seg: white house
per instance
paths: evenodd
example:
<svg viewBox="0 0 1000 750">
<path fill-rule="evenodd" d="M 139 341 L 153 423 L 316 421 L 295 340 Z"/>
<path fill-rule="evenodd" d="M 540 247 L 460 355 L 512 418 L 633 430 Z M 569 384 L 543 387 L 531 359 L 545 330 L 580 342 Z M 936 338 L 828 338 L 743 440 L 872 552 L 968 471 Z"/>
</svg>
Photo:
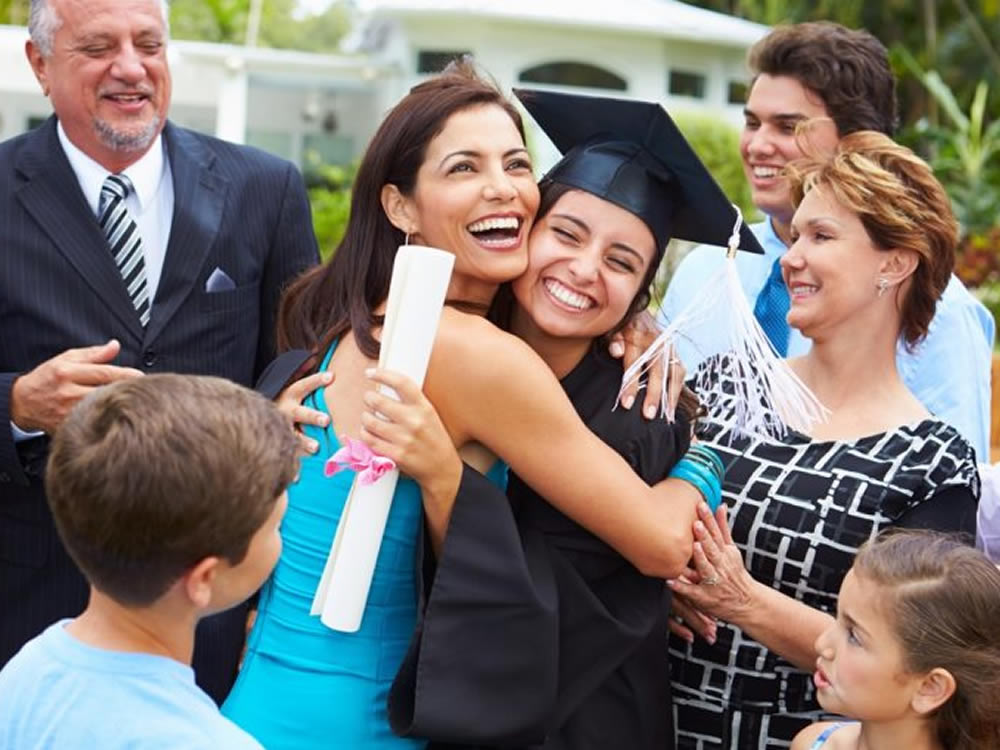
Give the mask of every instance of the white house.
<svg viewBox="0 0 1000 750">
<path fill-rule="evenodd" d="M 366 0 L 340 56 L 174 40 L 169 53 L 174 82 L 171 118 L 176 122 L 240 142 L 254 144 L 307 166 L 312 160 L 343 164 L 359 154 L 385 111 L 416 82 L 437 71 L 458 55 L 470 54 L 503 86 L 549 87 L 660 101 L 670 110 L 706 110 L 737 124 L 741 116 L 746 80 L 744 61 L 747 48 L 767 31 L 767 27 L 669 0 Z M 0 26 L 0 140 L 37 125 L 51 112 L 24 58 L 25 28 Z M 551 145 L 539 138 L 544 162 L 552 157 Z"/>
<path fill-rule="evenodd" d="M 250 143 L 305 165 L 310 155 L 331 163 L 348 163 L 364 146 L 383 110 L 377 92 L 384 88 L 386 80 L 399 76 L 395 69 L 373 66 L 365 55 L 335 56 L 177 40 L 172 40 L 167 51 L 174 83 L 169 117 L 177 123 L 235 141 Z M 43 97 L 22 50 L 28 33 L 24 27 L 0 26 L 0 141 L 38 125 L 52 112 L 47 99 Z"/>
</svg>

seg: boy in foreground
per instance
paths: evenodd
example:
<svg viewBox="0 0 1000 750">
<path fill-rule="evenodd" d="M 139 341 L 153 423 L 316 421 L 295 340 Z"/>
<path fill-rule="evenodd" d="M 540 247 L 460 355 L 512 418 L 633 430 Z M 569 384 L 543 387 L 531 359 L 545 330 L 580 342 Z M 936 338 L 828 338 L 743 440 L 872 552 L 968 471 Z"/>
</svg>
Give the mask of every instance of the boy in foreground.
<svg viewBox="0 0 1000 750">
<path fill-rule="evenodd" d="M 91 585 L 89 605 L 78 618 L 59 621 L 23 647 L 0 673 L 0 748 L 98 747 L 105 748 L 261 748 L 256 741 L 219 714 L 214 702 L 196 686 L 190 665 L 198 619 L 238 604 L 258 589 L 276 563 L 281 547 L 278 527 L 286 506 L 285 490 L 296 474 L 296 438 L 274 406 L 258 394 L 219 378 L 163 374 L 120 382 L 95 391 L 76 407 L 54 437 L 46 474 L 49 503 L 62 540 Z"/>
</svg>

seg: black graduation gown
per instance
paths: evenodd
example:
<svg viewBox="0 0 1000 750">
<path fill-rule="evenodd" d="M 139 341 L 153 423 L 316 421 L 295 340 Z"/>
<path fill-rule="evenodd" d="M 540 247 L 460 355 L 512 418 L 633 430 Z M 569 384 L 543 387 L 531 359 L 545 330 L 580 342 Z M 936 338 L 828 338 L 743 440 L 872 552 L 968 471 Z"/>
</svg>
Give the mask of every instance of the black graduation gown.
<svg viewBox="0 0 1000 750">
<path fill-rule="evenodd" d="M 669 750 L 674 747 L 666 643 L 669 594 L 662 579 L 645 577 L 608 545 L 555 509 L 512 474 L 507 499 L 497 487 L 466 466 L 437 568 L 426 554 L 417 630 L 389 696 L 390 723 L 398 734 L 432 738 L 431 748 L 532 748 L 584 750 L 614 748 Z M 621 364 L 595 349 L 561 382 L 583 421 L 626 459 L 648 484 L 662 480 L 689 445 L 688 422 L 644 421 L 638 408 L 613 410 L 622 373 Z M 628 497 L 594 498 L 595 502 L 628 502 Z M 572 458 L 553 471 L 573 471 Z"/>
</svg>

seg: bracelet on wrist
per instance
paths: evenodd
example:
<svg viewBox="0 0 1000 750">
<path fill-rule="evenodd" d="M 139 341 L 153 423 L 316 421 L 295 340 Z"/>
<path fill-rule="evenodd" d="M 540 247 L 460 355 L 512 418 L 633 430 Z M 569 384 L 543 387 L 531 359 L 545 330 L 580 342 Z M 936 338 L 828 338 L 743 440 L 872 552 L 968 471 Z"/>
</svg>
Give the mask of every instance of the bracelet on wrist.
<svg viewBox="0 0 1000 750">
<path fill-rule="evenodd" d="M 703 444 L 694 444 L 674 466 L 669 473 L 669 476 L 681 479 L 695 487 L 703 497 L 711 512 L 715 512 L 722 501 L 721 485 L 724 474 L 724 464 L 715 450 Z"/>
</svg>

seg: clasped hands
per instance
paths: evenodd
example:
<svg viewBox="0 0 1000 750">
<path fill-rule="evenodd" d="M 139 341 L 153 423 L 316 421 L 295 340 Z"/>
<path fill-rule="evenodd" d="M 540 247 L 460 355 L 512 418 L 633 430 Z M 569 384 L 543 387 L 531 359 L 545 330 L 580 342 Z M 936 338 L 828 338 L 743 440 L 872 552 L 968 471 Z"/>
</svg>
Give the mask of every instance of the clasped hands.
<svg viewBox="0 0 1000 750">
<path fill-rule="evenodd" d="M 740 549 L 733 543 L 728 522 L 726 505 L 721 505 L 713 516 L 706 503 L 698 503 L 698 518 L 694 524 L 694 541 L 692 562 L 680 577 L 666 582 L 673 592 L 672 615 L 669 627 L 672 633 L 692 643 L 696 634 L 713 644 L 717 634 L 716 620 L 720 619 L 737 625 L 752 610 L 755 582 L 745 567 Z"/>
</svg>

